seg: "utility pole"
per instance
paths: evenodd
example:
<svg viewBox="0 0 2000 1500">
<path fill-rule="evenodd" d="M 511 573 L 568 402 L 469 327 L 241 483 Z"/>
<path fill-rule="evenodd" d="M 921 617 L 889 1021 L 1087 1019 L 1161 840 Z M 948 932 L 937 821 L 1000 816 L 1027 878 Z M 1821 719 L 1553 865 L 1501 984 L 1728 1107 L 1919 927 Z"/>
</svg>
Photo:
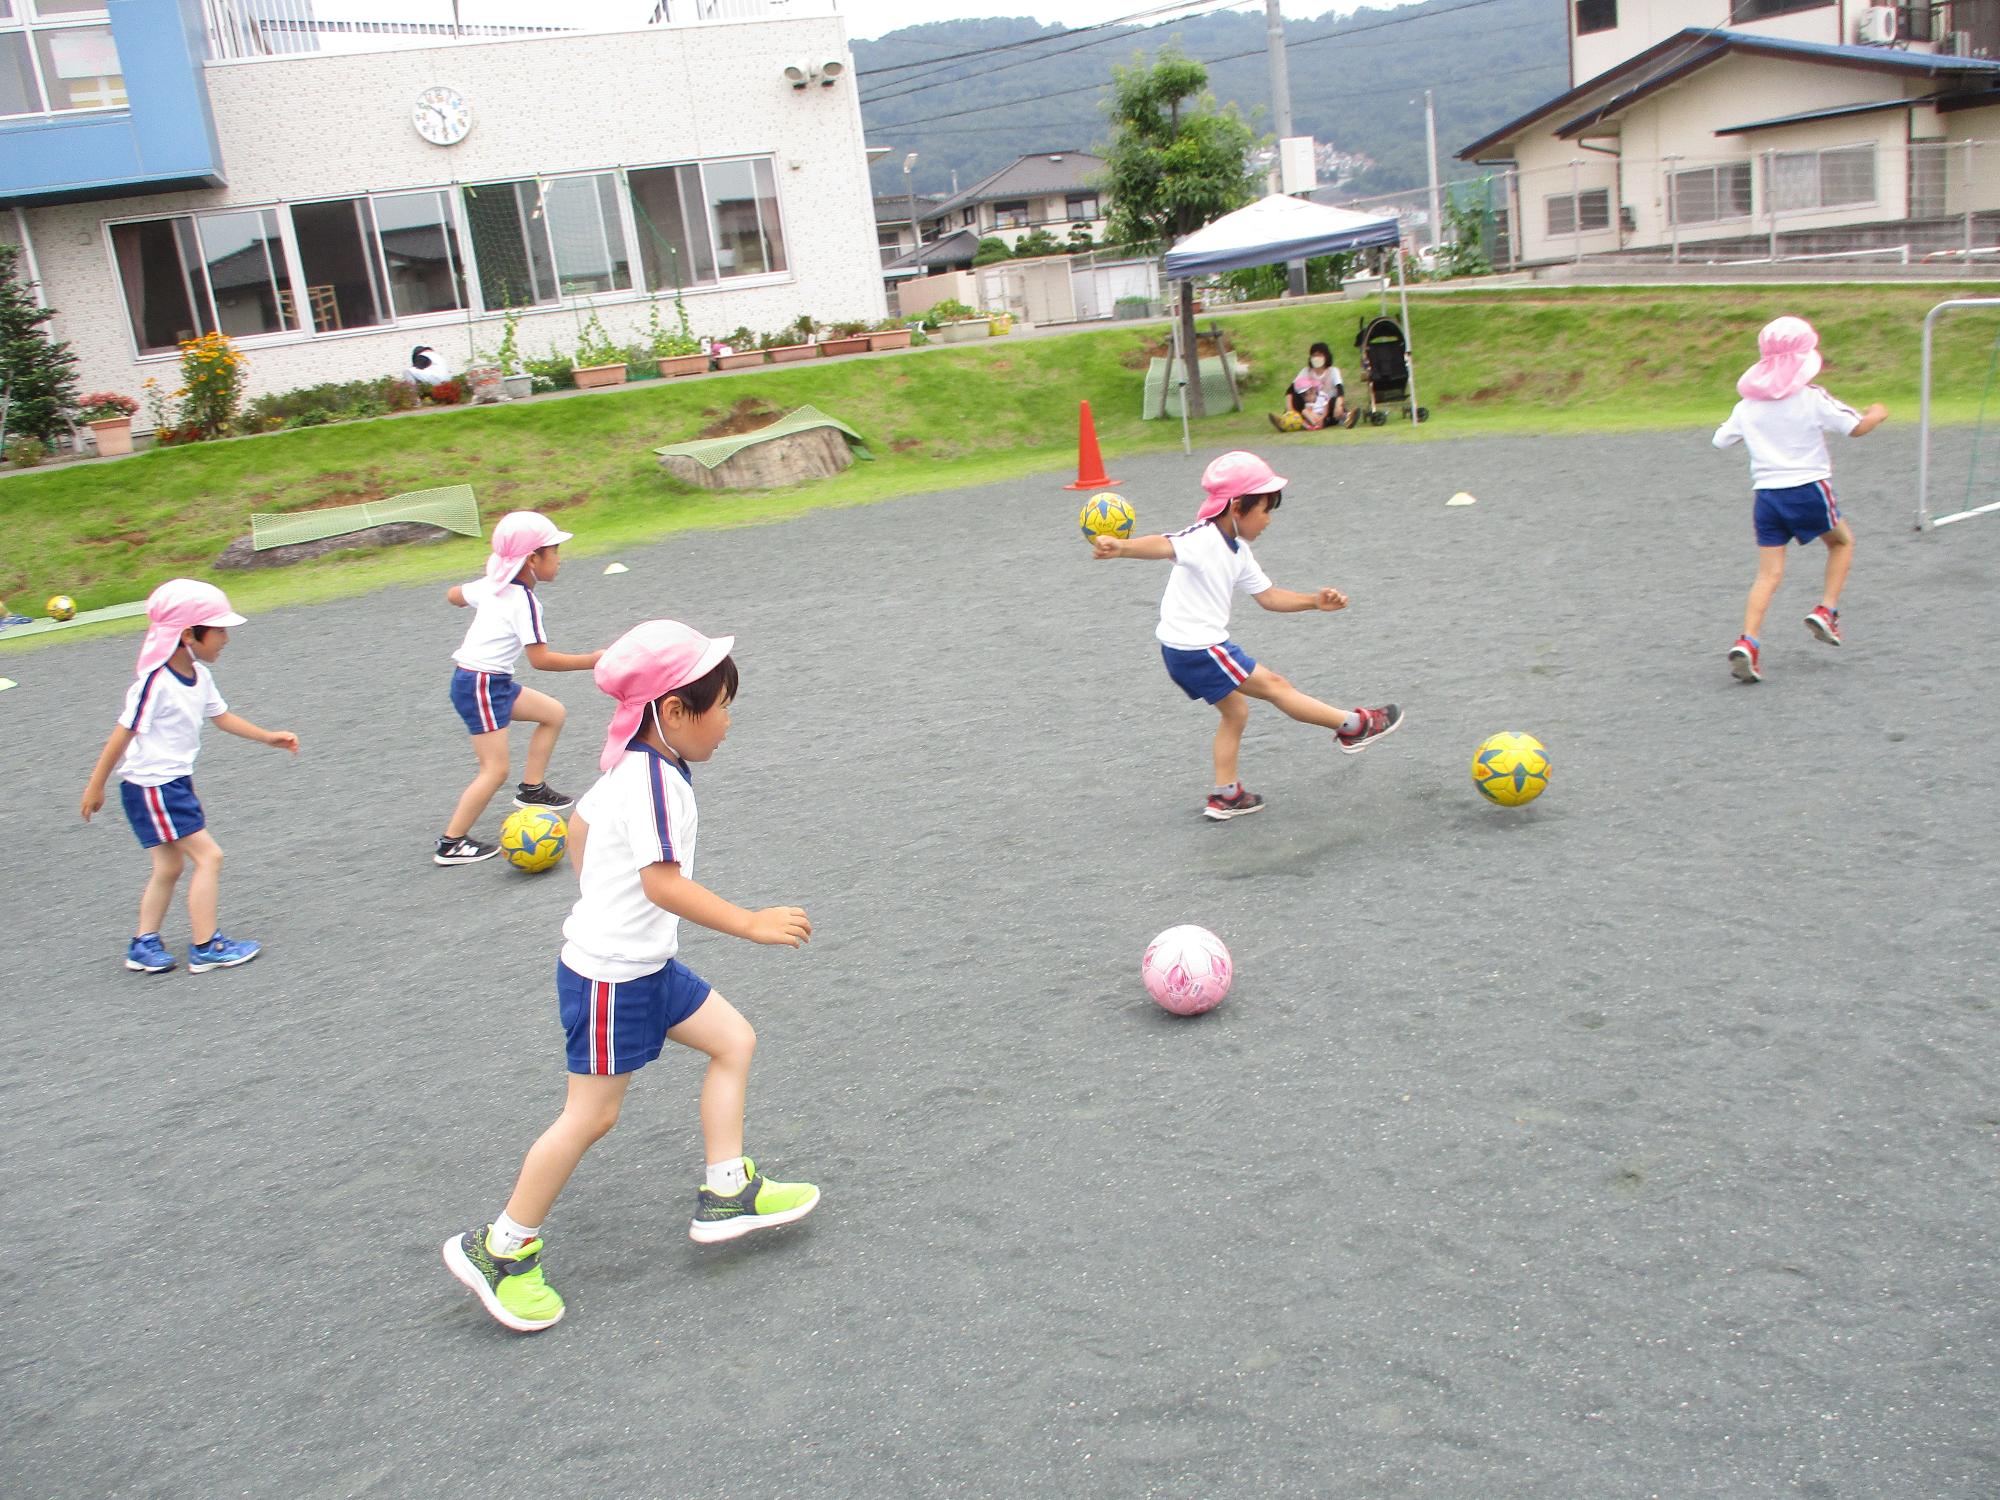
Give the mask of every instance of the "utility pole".
<svg viewBox="0 0 2000 1500">
<path fill-rule="evenodd" d="M 905 178 L 906 194 L 913 236 L 913 252 L 922 248 L 921 228 L 915 212 L 911 169 L 919 158 L 919 153 L 911 152 L 906 155 L 902 169 Z M 921 271 L 921 262 L 913 262 Z"/>
<path fill-rule="evenodd" d="M 1433 90 L 1427 89 L 1425 95 L 1427 150 L 1429 177 L 1429 207 L 1431 227 L 1431 244 L 1434 252 L 1440 243 L 1442 227 L 1436 136 L 1436 125 Z"/>
<path fill-rule="evenodd" d="M 1279 142 L 1293 135 L 1293 129 L 1283 22 L 1280 0 L 1265 0 L 1267 24 L 1267 48 L 1274 119 Z M 1305 261 L 1287 262 L 1288 292 L 1294 296 L 1304 296 L 1307 287 Z M 1282 187 L 1282 145 L 1279 166 Z"/>
</svg>

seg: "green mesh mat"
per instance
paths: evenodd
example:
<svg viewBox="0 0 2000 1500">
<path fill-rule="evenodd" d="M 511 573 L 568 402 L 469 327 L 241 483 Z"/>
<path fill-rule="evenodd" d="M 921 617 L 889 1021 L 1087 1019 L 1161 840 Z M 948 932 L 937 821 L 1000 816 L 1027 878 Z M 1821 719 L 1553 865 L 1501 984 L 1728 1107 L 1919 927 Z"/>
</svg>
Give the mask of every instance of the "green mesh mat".
<svg viewBox="0 0 2000 1500">
<path fill-rule="evenodd" d="M 252 550 L 261 550 L 343 535 L 394 522 L 426 523 L 475 539 L 483 534 L 472 486 L 461 484 L 407 493 L 363 504 L 289 513 L 252 513 Z"/>
<path fill-rule="evenodd" d="M 137 601 L 81 612 L 68 621 L 59 621 L 52 618 L 36 619 L 27 624 L 7 628 L 0 632 L 0 641 L 4 641 L 98 622 L 143 616 L 146 610 L 145 601 Z"/>
<path fill-rule="evenodd" d="M 1174 362 L 1175 378 L 1172 392 L 1166 391 L 1168 358 L 1155 356 L 1149 364 L 1144 387 L 1142 420 L 1180 417 L 1185 372 L 1180 362 Z M 1231 376 L 1235 375 L 1240 384 L 1240 366 L 1234 353 L 1221 356 L 1230 362 L 1229 371 L 1225 372 L 1221 360 L 1213 357 L 1200 359 L 1199 364 L 1206 411 L 1210 415 L 1240 409 L 1240 402 L 1231 392 Z"/>
<path fill-rule="evenodd" d="M 829 427 L 841 432 L 849 439 L 857 458 L 873 460 L 863 437 L 850 427 L 808 405 L 796 409 L 772 424 L 746 433 L 661 447 L 654 450 L 659 457 L 681 457 L 691 459 L 707 469 L 712 470 L 747 447 L 816 428 Z"/>
</svg>

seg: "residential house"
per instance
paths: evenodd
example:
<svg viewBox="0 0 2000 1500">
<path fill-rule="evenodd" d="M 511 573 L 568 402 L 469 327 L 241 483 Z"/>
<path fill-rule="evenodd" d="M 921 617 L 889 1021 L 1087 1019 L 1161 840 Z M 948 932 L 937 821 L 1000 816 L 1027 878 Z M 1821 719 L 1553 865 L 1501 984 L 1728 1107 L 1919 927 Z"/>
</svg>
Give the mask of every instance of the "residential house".
<svg viewBox="0 0 2000 1500">
<path fill-rule="evenodd" d="M 915 221 L 912 216 L 913 198 L 908 194 L 879 195 L 874 196 L 874 212 L 881 263 L 885 268 L 916 246 L 915 224 L 937 209 L 945 195 L 921 194 L 914 196 Z"/>
<path fill-rule="evenodd" d="M 1086 152 L 1063 150 L 1024 155 L 932 209 L 920 213 L 926 242 L 957 231 L 970 231 L 975 239 L 1000 238 L 1012 250 L 1019 241 L 1037 229 L 1046 230 L 1060 246 L 1068 244 L 1072 232 L 1081 228 L 1096 243 L 1106 236 L 1109 203 L 1097 185 L 1106 167 L 1103 160 Z"/>
</svg>

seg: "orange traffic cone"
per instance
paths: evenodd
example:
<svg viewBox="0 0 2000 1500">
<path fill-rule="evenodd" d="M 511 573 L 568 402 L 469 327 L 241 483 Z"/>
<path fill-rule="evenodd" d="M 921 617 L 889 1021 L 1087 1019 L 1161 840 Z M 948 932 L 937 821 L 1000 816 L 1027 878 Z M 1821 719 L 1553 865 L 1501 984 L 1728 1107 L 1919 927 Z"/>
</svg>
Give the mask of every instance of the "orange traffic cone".
<svg viewBox="0 0 2000 1500">
<path fill-rule="evenodd" d="M 1064 487 L 1070 490 L 1095 490 L 1123 482 L 1108 477 L 1104 469 L 1089 403 L 1085 400 L 1080 402 L 1078 478 L 1075 482 Z"/>
</svg>

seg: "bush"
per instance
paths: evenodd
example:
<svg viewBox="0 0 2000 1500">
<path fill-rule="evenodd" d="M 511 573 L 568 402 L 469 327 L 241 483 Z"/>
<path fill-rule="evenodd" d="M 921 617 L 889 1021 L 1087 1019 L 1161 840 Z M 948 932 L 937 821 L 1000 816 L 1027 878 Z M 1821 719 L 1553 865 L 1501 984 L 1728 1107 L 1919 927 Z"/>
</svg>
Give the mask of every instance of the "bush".
<svg viewBox="0 0 2000 1500">
<path fill-rule="evenodd" d="M 987 236 L 979 240 L 972 263 L 975 268 L 1010 259 L 1013 253 L 1005 241 L 996 236 Z"/>
<path fill-rule="evenodd" d="M 4 452 L 8 462 L 18 468 L 34 467 L 43 462 L 49 454 L 49 447 L 40 439 L 30 434 L 21 434 L 8 440 Z"/>
<path fill-rule="evenodd" d="M 412 409 L 420 400 L 415 385 L 394 376 L 374 379 L 322 384 L 258 396 L 246 408 L 245 425 L 264 431 L 287 425 L 319 425 L 301 423 L 296 419 L 315 412 L 325 423 L 376 417 L 392 411 Z"/>
<path fill-rule="evenodd" d="M 447 406 L 461 404 L 465 398 L 465 386 L 455 378 L 437 383 L 432 386 L 424 393 L 427 399 L 436 405 Z"/>
<path fill-rule="evenodd" d="M 523 362 L 527 371 L 533 378 L 533 389 L 537 392 L 574 388 L 574 363 L 566 355 L 552 354 L 536 358 L 528 358 Z"/>
<path fill-rule="evenodd" d="M 575 358 L 575 367 L 588 367 L 624 363 L 625 351 L 613 341 L 594 310 L 579 332 Z"/>
<path fill-rule="evenodd" d="M 102 421 L 133 417 L 139 409 L 139 401 L 116 392 L 101 392 L 84 396 L 79 403 L 77 420 L 84 422 Z"/>
</svg>

